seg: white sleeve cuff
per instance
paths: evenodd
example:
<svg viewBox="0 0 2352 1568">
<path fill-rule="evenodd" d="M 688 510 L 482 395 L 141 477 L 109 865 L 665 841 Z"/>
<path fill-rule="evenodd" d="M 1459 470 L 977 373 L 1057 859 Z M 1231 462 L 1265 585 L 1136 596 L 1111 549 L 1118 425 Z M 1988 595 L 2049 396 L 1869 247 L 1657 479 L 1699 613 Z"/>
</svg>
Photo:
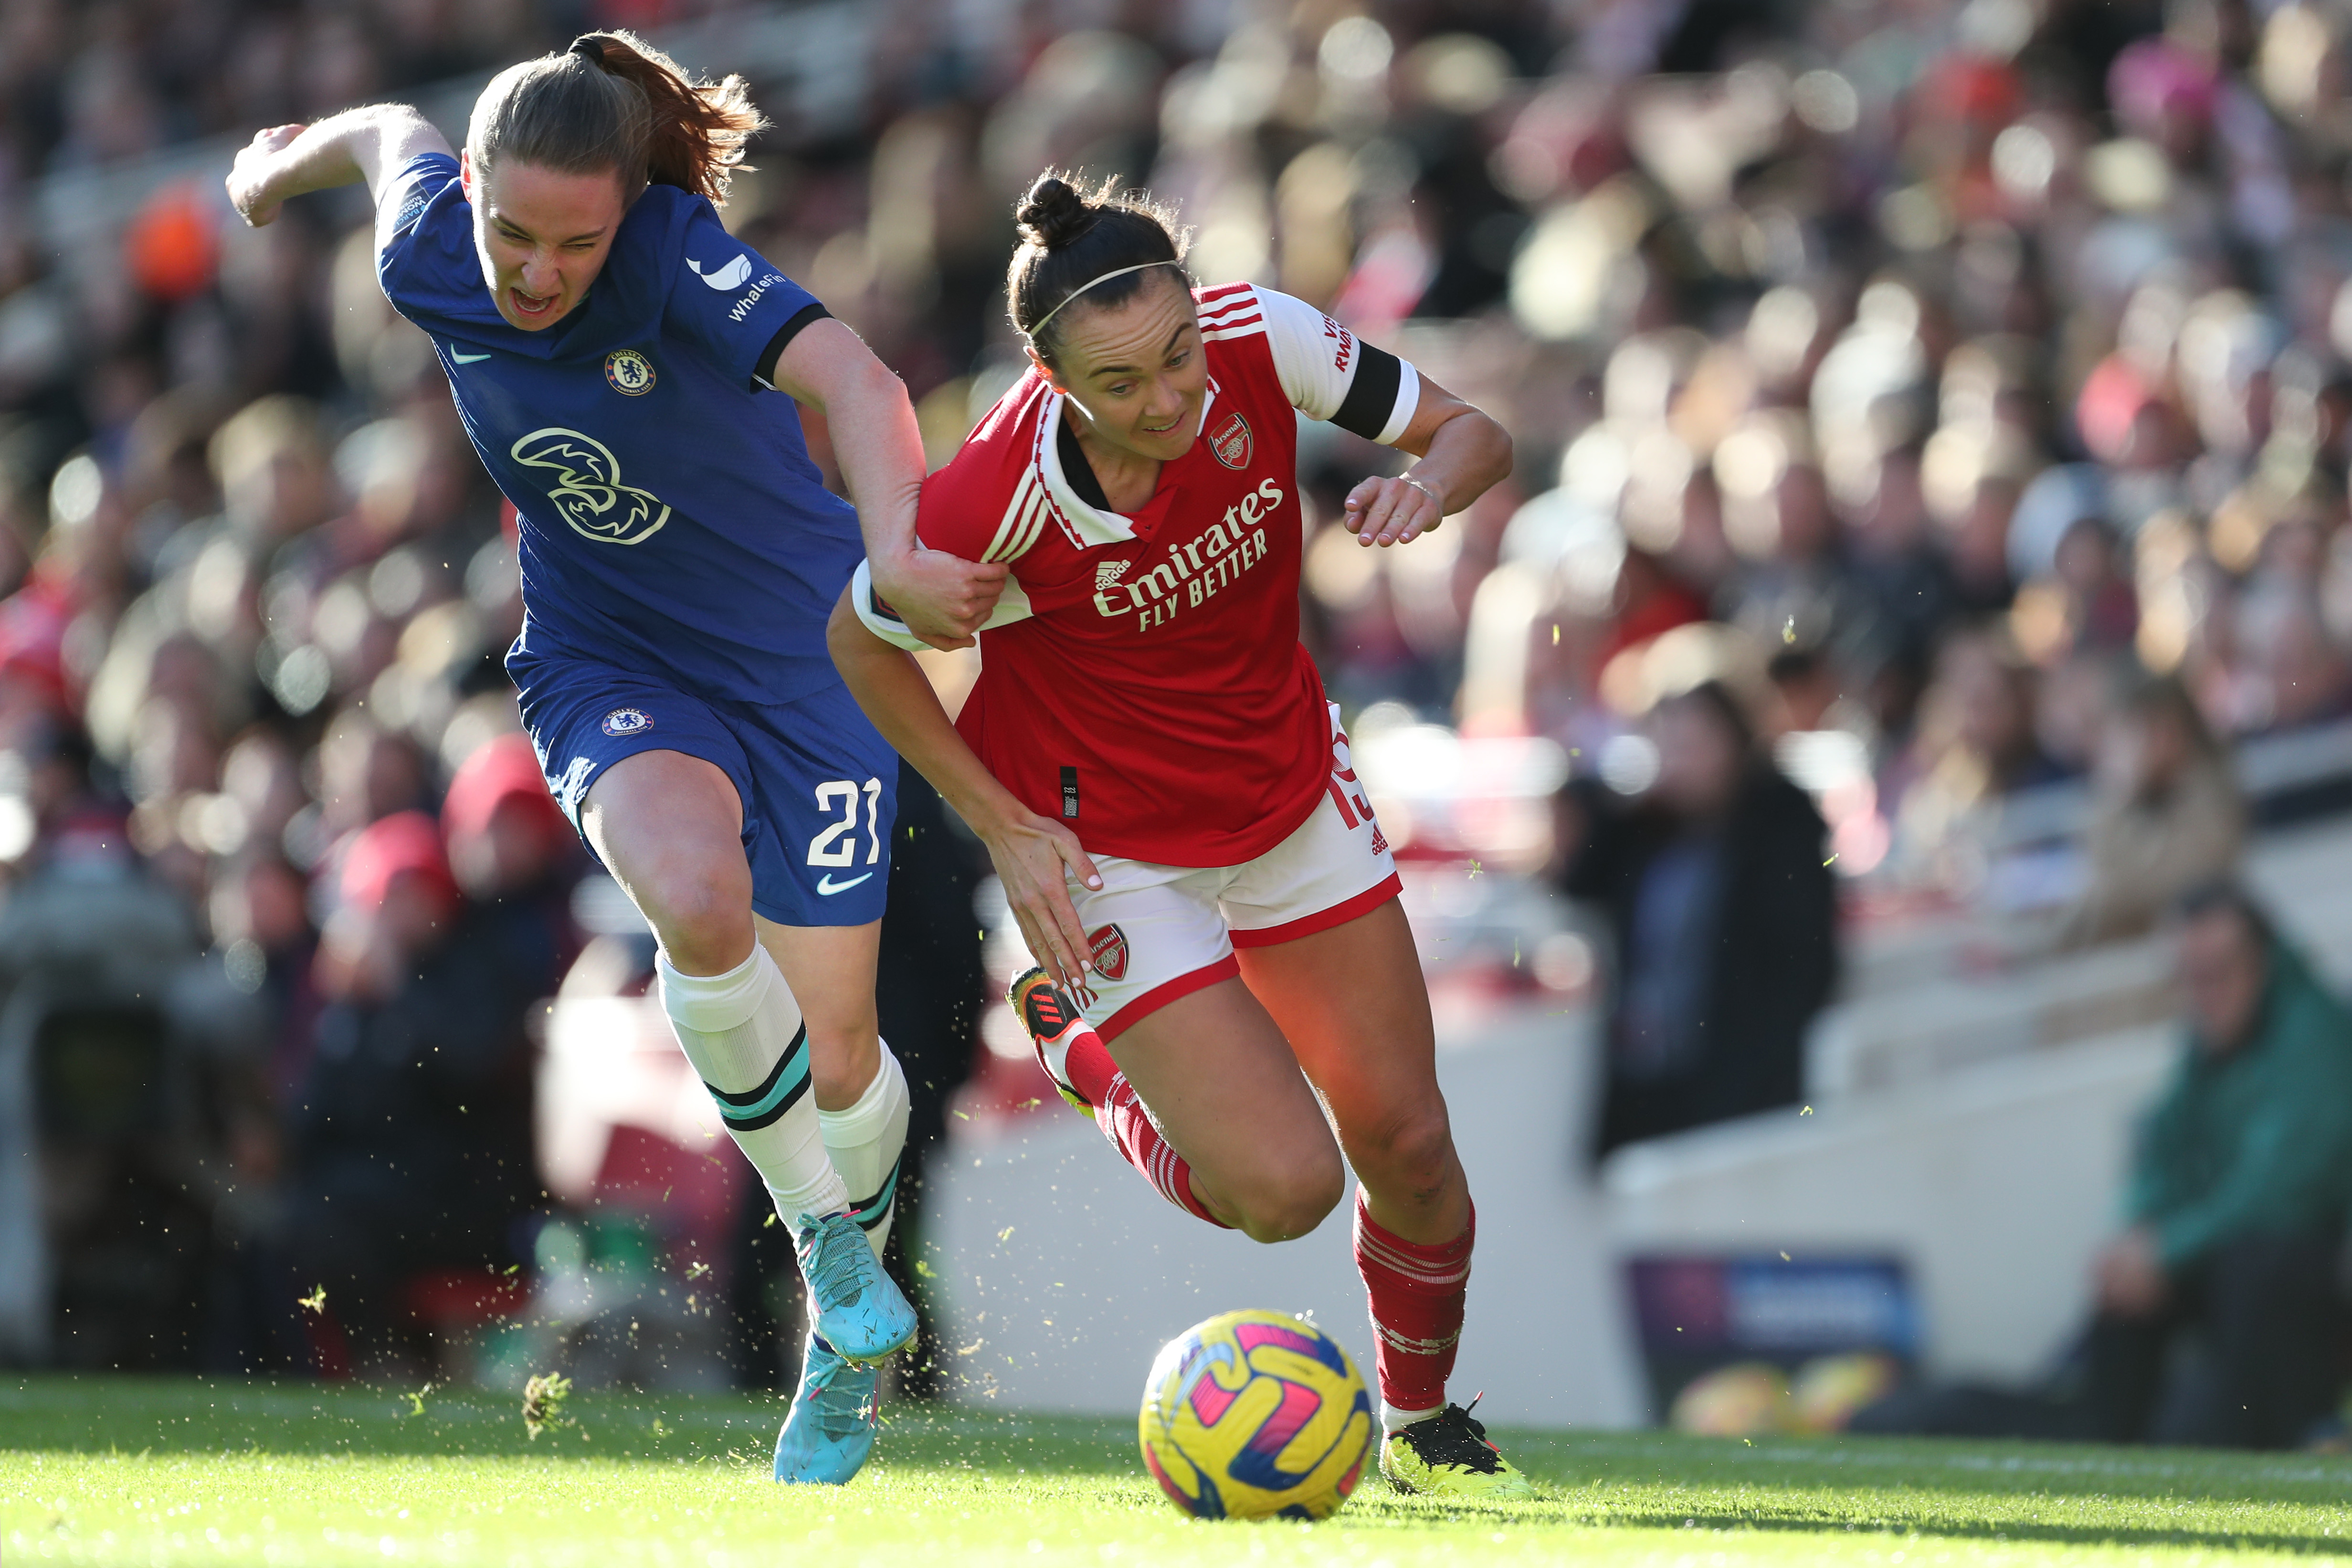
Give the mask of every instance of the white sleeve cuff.
<svg viewBox="0 0 2352 1568">
<path fill-rule="evenodd" d="M 1391 445 L 1402 437 L 1417 412 L 1420 388 L 1417 371 L 1412 362 L 1400 357 L 1398 361 L 1400 371 L 1400 383 L 1395 402 L 1388 423 L 1374 439 L 1378 444 Z"/>
<path fill-rule="evenodd" d="M 869 561 L 861 560 L 854 573 L 850 591 L 852 606 L 861 623 L 884 641 L 909 652 L 920 652 L 929 646 L 878 601 L 873 588 Z M 992 630 L 1031 618 L 1035 612 L 1019 581 L 1008 576 L 994 607 L 980 629 Z"/>
<path fill-rule="evenodd" d="M 861 623 L 877 636 L 897 647 L 911 652 L 920 651 L 928 645 L 877 601 L 872 583 L 869 562 L 861 559 L 853 576 L 850 592 L 852 606 Z"/>
</svg>

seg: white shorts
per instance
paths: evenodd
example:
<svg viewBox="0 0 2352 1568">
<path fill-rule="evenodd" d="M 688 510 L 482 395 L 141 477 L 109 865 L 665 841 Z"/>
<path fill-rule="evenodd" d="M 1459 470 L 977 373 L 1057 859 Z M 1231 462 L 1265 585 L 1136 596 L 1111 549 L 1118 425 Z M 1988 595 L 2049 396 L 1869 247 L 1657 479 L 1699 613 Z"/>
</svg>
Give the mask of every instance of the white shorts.
<svg viewBox="0 0 2352 1568">
<path fill-rule="evenodd" d="M 1400 894 L 1401 886 L 1389 847 L 1358 781 L 1336 706 L 1332 706 L 1333 772 L 1313 813 L 1279 844 L 1246 862 L 1223 868 L 1184 868 L 1106 855 L 1092 857 L 1104 883 L 1099 891 L 1069 884 L 1076 912 L 1089 936 L 1092 967 L 1075 997 L 1099 1035 L 1107 1040 L 1180 998 L 1240 973 L 1234 948 L 1277 945 L 1345 924 Z"/>
</svg>

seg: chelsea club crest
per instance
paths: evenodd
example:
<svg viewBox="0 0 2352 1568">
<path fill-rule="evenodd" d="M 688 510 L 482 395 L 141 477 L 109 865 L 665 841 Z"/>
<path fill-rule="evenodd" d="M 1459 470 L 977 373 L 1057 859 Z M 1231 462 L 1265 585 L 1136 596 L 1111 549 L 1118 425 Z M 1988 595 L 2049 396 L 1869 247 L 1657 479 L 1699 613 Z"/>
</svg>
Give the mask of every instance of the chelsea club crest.
<svg viewBox="0 0 2352 1568">
<path fill-rule="evenodd" d="M 621 707 L 605 716 L 601 727 L 605 735 L 617 737 L 638 733 L 653 727 L 653 721 L 650 716 L 636 707 Z"/>
<path fill-rule="evenodd" d="M 636 396 L 650 391 L 656 381 L 655 370 L 646 355 L 633 349 L 621 349 L 609 353 L 604 363 L 604 374 L 609 385 L 625 395 Z"/>
</svg>

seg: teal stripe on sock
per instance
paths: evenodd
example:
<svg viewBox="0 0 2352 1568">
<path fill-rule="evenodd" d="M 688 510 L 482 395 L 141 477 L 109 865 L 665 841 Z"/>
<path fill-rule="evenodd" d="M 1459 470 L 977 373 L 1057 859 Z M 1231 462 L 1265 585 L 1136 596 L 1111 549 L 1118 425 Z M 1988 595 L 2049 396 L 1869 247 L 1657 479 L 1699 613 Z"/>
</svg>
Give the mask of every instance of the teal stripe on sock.
<svg viewBox="0 0 2352 1568">
<path fill-rule="evenodd" d="M 864 1228 L 872 1229 L 889 1210 L 899 1173 L 899 1166 L 895 1162 L 891 1172 L 879 1192 L 873 1197 L 855 1206 L 852 1211 Z"/>
<path fill-rule="evenodd" d="M 801 1089 L 808 1078 L 810 1070 L 805 1039 L 803 1035 L 782 1065 L 782 1069 L 761 1098 L 750 1104 L 733 1105 L 715 1094 L 723 1122 L 731 1127 L 754 1129 L 773 1119 L 772 1113 Z"/>
</svg>

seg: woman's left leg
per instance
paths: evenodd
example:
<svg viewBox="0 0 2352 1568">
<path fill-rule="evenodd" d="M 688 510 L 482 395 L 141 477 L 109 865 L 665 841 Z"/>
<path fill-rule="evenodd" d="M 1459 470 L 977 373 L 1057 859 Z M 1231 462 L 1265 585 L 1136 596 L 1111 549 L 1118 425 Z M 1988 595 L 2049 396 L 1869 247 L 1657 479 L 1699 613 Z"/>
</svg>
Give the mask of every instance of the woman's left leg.
<svg viewBox="0 0 2352 1568">
<path fill-rule="evenodd" d="M 1375 1361 L 1389 1429 L 1441 1411 L 1462 1325 L 1473 1236 L 1471 1202 L 1434 1071 L 1433 1031 L 1419 961 L 1400 903 L 1392 898 L 1352 921 L 1276 946 L 1239 947 L 1244 980 L 1279 1026 L 1308 1078 L 1325 1100 L 1359 1185 L 1354 1245 L 1376 1333 Z"/>
<path fill-rule="evenodd" d="M 789 926 L 755 915 L 755 935 L 775 961 L 801 1009 L 807 1035 L 812 1087 L 825 1147 L 849 1192 L 851 1214 L 866 1230 L 878 1257 L 887 1242 L 895 1207 L 897 1181 L 909 1120 L 910 1102 L 903 1071 L 877 1031 L 876 984 L 879 921 L 848 926 Z"/>
<path fill-rule="evenodd" d="M 825 1149 L 849 1193 L 849 1214 L 863 1229 L 878 1260 L 895 1213 L 896 1183 L 911 1108 L 904 1075 L 877 1031 L 875 988 L 879 922 L 845 926 L 788 926 L 755 915 L 755 932 L 801 1006 L 807 1043 L 812 1093 Z M 860 1468 L 877 1435 L 878 1375 L 873 1366 L 851 1366 L 813 1331 L 803 1345 L 801 1380 L 774 1451 L 773 1474 L 780 1482 L 844 1482 Z"/>
<path fill-rule="evenodd" d="M 1392 1483 L 1408 1490 L 1499 1496 L 1528 1495 L 1528 1483 L 1485 1439 L 1483 1428 L 1444 1397 L 1465 1317 L 1475 1218 L 1434 1070 L 1433 1030 L 1418 955 L 1400 903 L 1393 897 L 1350 921 L 1280 944 L 1255 946 L 1235 932 L 1244 980 L 1282 1029 L 1302 1068 L 1328 1104 L 1344 1151 L 1360 1181 L 1353 1242 L 1372 1321 L 1384 1432 L 1381 1467 Z"/>
<path fill-rule="evenodd" d="M 755 931 L 801 1008 L 807 1034 L 810 1078 L 825 1147 L 848 1190 L 849 1208 L 880 1255 L 895 1212 L 895 1183 L 910 1110 L 904 1073 L 877 1030 L 876 983 L 880 926 L 888 881 L 898 759 L 839 685 L 826 685 L 789 705 L 730 706 L 751 760 L 747 843 Z"/>
</svg>

